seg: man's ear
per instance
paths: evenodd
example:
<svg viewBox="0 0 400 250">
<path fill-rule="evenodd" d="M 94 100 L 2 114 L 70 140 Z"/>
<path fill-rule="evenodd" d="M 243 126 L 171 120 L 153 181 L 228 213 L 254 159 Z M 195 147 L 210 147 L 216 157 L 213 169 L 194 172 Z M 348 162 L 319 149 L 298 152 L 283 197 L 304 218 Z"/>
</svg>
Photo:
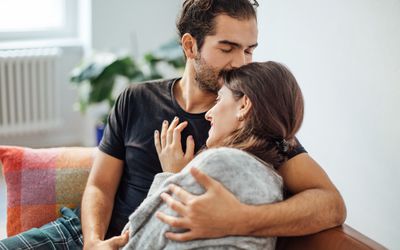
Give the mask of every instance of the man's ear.
<svg viewBox="0 0 400 250">
<path fill-rule="evenodd" d="M 187 59 L 192 59 L 196 58 L 197 53 L 198 53 L 196 40 L 191 34 L 187 33 L 186 33 L 182 36 L 181 40 L 182 48 L 185 54 Z"/>
</svg>

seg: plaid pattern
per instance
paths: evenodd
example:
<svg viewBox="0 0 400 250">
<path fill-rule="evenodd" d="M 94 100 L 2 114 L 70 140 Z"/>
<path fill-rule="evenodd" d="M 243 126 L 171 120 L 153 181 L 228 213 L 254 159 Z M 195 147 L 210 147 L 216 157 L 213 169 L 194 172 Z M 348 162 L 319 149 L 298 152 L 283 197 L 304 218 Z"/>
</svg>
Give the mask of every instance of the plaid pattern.
<svg viewBox="0 0 400 250">
<path fill-rule="evenodd" d="M 46 249 L 83 249 L 83 239 L 79 217 L 79 210 L 72 211 L 68 208 L 62 208 L 61 211 L 62 217 L 39 228 L 34 228 L 12 237 L 0 241 L 0 250 L 13 250 L 17 249 L 21 250 Z"/>
<path fill-rule="evenodd" d="M 3 165 L 3 172 L 7 188 L 7 233 L 9 237 L 32 228 L 41 226 L 60 217 L 60 207 L 66 207 L 74 208 L 79 205 L 81 198 L 93 159 L 95 149 L 74 147 L 60 148 L 36 149 L 8 146 L 0 146 L 0 160 Z"/>
</svg>

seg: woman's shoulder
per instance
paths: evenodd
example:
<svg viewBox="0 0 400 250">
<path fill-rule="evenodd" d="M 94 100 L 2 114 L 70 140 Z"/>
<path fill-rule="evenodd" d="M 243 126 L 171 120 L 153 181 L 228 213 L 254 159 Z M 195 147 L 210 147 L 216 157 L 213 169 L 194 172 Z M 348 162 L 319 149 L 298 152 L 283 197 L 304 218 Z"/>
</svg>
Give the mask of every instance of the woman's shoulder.
<svg viewBox="0 0 400 250">
<path fill-rule="evenodd" d="M 248 165 L 251 164 L 260 164 L 265 165 L 258 160 L 252 155 L 242 150 L 234 148 L 224 147 L 219 147 L 217 148 L 213 148 L 205 150 L 198 155 L 195 159 L 198 163 L 213 162 L 217 162 L 221 164 L 225 161 L 231 165 L 244 164 Z"/>
<path fill-rule="evenodd" d="M 242 150 L 234 148 L 228 147 L 220 147 L 216 148 L 212 148 L 205 150 L 200 154 L 198 155 L 203 155 L 203 157 L 218 157 L 235 156 L 246 157 L 250 157 L 252 156 L 248 153 Z"/>
<path fill-rule="evenodd" d="M 281 178 L 269 164 L 267 164 L 251 154 L 245 151 L 235 148 L 222 147 L 218 148 L 214 148 L 206 150 L 197 155 L 190 165 L 190 167 L 195 167 L 201 170 L 210 176 L 218 179 L 218 176 L 228 176 L 229 178 L 236 175 L 247 176 L 246 178 L 252 178 L 257 176 L 258 179 L 269 180 L 271 176 L 274 176 L 277 181 L 281 183 Z"/>
</svg>

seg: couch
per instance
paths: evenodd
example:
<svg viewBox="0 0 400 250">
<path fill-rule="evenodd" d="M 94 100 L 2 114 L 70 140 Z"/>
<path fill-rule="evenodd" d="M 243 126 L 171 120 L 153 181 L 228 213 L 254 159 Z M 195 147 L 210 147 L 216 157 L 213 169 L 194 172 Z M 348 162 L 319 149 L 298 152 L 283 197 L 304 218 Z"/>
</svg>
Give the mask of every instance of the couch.
<svg viewBox="0 0 400 250">
<path fill-rule="evenodd" d="M 96 148 L 74 147 L 68 147 L 37 149 L 11 146 L 0 146 L 0 158 L 7 189 L 7 235 L 11 236 L 31 228 L 40 226 L 60 216 L 59 209 L 63 206 L 73 208 L 78 205 L 94 158 Z M 344 249 L 358 249 L 362 250 L 373 249 L 386 249 L 386 248 L 347 225 L 344 225 L 310 235 L 298 237 L 278 237 L 277 249 L 313 249 L 317 250 Z"/>
</svg>

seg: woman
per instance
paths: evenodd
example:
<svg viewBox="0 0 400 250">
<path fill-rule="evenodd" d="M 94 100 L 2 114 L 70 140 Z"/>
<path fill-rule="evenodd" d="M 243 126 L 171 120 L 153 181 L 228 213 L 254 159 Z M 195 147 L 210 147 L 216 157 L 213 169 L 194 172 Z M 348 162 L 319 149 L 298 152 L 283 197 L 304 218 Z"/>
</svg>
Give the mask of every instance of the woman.
<svg viewBox="0 0 400 250">
<path fill-rule="evenodd" d="M 193 194 L 199 194 L 204 193 L 204 189 L 196 182 L 189 172 L 191 167 L 197 167 L 213 178 L 218 180 L 242 202 L 248 204 L 262 204 L 276 202 L 282 200 L 282 179 L 273 168 L 279 168 L 286 159 L 286 152 L 296 144 L 295 135 L 302 123 L 304 106 L 301 91 L 294 77 L 287 68 L 277 62 L 266 62 L 264 63 L 252 63 L 230 71 L 222 72 L 221 77 L 222 87 L 219 92 L 215 106 L 206 113 L 206 119 L 210 121 L 211 127 L 206 144 L 207 148 L 200 153 L 193 159 L 193 139 L 188 136 L 186 153 L 182 151 L 181 136 L 182 130 L 187 126 L 186 122 L 180 123 L 176 117 L 168 127 L 168 122 L 163 123 L 161 133 L 155 132 L 155 145 L 164 173 L 156 175 L 148 197 L 136 211 L 130 216 L 129 221 L 124 230 L 129 229 L 130 241 L 123 249 L 196 249 L 200 248 L 213 249 L 232 249 L 236 248 L 245 249 L 275 249 L 276 238 L 272 237 L 267 238 L 234 236 L 212 239 L 206 239 L 183 242 L 171 241 L 164 237 L 164 233 L 170 231 L 179 231 L 163 223 L 154 216 L 158 211 L 171 215 L 178 215 L 161 201 L 160 195 L 168 190 L 168 185 L 172 183 L 177 184 Z"/>
</svg>

